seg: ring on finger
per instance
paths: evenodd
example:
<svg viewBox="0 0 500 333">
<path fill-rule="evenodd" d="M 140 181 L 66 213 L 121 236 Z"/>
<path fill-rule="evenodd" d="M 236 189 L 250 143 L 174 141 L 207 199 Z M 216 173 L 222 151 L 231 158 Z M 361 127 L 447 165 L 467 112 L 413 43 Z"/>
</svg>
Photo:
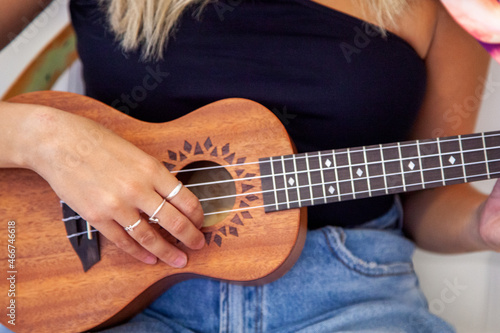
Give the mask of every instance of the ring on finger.
<svg viewBox="0 0 500 333">
<path fill-rule="evenodd" d="M 154 216 L 158 213 L 165 203 L 167 199 L 165 197 L 158 207 L 155 211 L 149 218 L 150 223 L 159 223 L 159 218 L 158 218 Z"/>
<path fill-rule="evenodd" d="M 183 185 L 182 182 L 179 181 L 177 185 L 165 199 L 168 201 L 169 201 L 175 197 L 179 192 L 181 189 Z"/>
<path fill-rule="evenodd" d="M 159 218 L 155 217 L 156 215 L 161 209 L 165 203 L 165 202 L 170 200 L 176 196 L 179 192 L 182 187 L 183 186 L 181 182 L 179 181 L 175 188 L 174 188 L 168 196 L 164 198 L 160 205 L 159 205 L 155 211 L 149 218 L 150 223 L 159 223 Z"/>
<path fill-rule="evenodd" d="M 124 228 L 127 231 L 133 231 L 133 229 L 139 225 L 142 220 L 142 218 L 139 218 L 135 223 Z"/>
</svg>

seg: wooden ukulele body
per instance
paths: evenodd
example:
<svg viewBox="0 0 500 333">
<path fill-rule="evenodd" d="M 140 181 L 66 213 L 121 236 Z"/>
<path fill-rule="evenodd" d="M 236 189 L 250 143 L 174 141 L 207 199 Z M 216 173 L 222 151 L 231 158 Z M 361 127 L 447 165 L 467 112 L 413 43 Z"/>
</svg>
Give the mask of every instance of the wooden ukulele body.
<svg viewBox="0 0 500 333">
<path fill-rule="evenodd" d="M 188 253 L 189 263 L 184 269 L 174 269 L 162 263 L 146 265 L 130 257 L 100 235 L 101 260 L 86 272 L 67 238 L 59 200 L 46 181 L 32 171 L 19 169 L 0 169 L 0 218 L 1 234 L 0 268 L 4 275 L 14 276 L 15 287 L 12 295 L 8 293 L 12 280 L 0 279 L 1 305 L 4 309 L 14 300 L 15 327 L 7 322 L 13 318 L 2 314 L 1 324 L 17 332 L 74 332 L 106 327 L 123 321 L 146 306 L 171 285 L 185 279 L 199 276 L 240 283 L 259 283 L 268 282 L 284 274 L 298 257 L 305 239 L 305 209 L 294 209 L 265 214 L 263 207 L 258 158 L 293 153 L 292 145 L 284 128 L 270 111 L 255 102 L 241 99 L 225 100 L 211 104 L 169 123 L 155 124 L 138 121 L 94 100 L 74 94 L 55 92 L 39 92 L 18 96 L 10 101 L 16 102 L 47 105 L 95 120 L 169 166 L 175 172 L 196 161 L 209 161 L 223 166 L 234 181 L 237 196 L 232 211 L 221 222 L 202 229 L 208 242 L 201 251 L 191 251 L 178 244 Z M 98 133 L 88 133 L 88 140 L 75 147 L 74 156 L 68 156 L 68 167 L 78 167 L 78 161 L 98 147 L 100 137 Z M 8 221 L 15 221 L 15 242 L 8 243 Z M 13 262 L 7 250 L 9 243 L 15 247 Z"/>
</svg>

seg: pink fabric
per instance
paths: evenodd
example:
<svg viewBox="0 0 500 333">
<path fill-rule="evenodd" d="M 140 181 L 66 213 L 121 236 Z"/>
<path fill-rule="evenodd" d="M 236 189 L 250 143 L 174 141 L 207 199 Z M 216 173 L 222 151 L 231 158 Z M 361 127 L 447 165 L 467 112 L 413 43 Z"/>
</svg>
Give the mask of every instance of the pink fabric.
<svg viewBox="0 0 500 333">
<path fill-rule="evenodd" d="M 481 43 L 494 59 L 500 63 L 500 0 L 440 0 L 443 4 L 460 25 L 472 35 L 481 42 Z"/>
</svg>

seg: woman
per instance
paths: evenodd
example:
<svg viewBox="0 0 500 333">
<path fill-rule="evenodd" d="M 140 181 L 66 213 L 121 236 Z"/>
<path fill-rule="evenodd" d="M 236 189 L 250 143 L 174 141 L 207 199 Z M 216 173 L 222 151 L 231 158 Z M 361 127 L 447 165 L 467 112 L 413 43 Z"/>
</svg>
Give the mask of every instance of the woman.
<svg viewBox="0 0 500 333">
<path fill-rule="evenodd" d="M 168 121 L 217 99 L 236 96 L 250 98 L 281 112 L 282 120 L 300 152 L 365 145 L 473 132 L 476 107 L 458 122 L 450 122 L 445 113 L 482 89 L 488 57 L 481 47 L 450 18 L 438 1 L 381 0 L 368 2 L 347 0 L 208 1 L 179 1 L 73 0 L 70 7 L 79 42 L 79 53 L 83 63 L 87 94 L 134 116 L 147 121 Z M 303 254 L 292 270 L 276 282 L 260 287 L 244 287 L 204 280 L 192 280 L 175 285 L 145 311 L 115 331 L 241 331 L 326 332 L 355 330 L 378 331 L 445 332 L 453 330 L 445 323 L 429 314 L 410 263 L 413 246 L 403 234 L 425 249 L 449 253 L 500 249 L 500 223 L 498 219 L 500 184 L 487 199 L 466 184 L 404 195 L 404 227 L 398 198 L 393 195 L 314 207 L 309 210 L 309 231 Z M 203 217 L 198 200 L 155 159 L 106 131 L 102 146 L 76 171 L 58 167 L 85 132 L 102 128 L 90 121 L 49 108 L 1 103 L 0 112 L 1 151 L 0 167 L 29 167 L 43 176 L 64 201 L 119 247 L 144 263 L 155 264 L 158 259 L 175 267 L 184 267 L 189 259 L 178 249 L 161 238 L 138 213 L 154 215 L 165 229 L 191 249 L 202 249 L 205 239 L 199 230 Z M 132 92 L 139 85 L 147 92 L 140 97 Z"/>
</svg>

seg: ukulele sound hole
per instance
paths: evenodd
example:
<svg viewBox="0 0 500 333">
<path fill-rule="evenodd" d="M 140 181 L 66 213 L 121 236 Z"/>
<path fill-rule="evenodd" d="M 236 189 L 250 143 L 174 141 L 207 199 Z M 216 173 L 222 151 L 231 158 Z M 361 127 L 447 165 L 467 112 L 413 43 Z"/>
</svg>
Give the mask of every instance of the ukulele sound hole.
<svg viewBox="0 0 500 333">
<path fill-rule="evenodd" d="M 236 188 L 233 180 L 229 172 L 223 167 L 213 162 L 205 161 L 199 161 L 188 164 L 184 167 L 182 172 L 178 173 L 177 177 L 184 185 L 193 185 L 187 188 L 191 191 L 200 199 L 203 210 L 205 214 L 226 211 L 228 212 L 210 215 L 205 215 L 203 227 L 212 226 L 223 220 L 229 214 L 229 210 L 233 208 L 235 201 Z"/>
</svg>

